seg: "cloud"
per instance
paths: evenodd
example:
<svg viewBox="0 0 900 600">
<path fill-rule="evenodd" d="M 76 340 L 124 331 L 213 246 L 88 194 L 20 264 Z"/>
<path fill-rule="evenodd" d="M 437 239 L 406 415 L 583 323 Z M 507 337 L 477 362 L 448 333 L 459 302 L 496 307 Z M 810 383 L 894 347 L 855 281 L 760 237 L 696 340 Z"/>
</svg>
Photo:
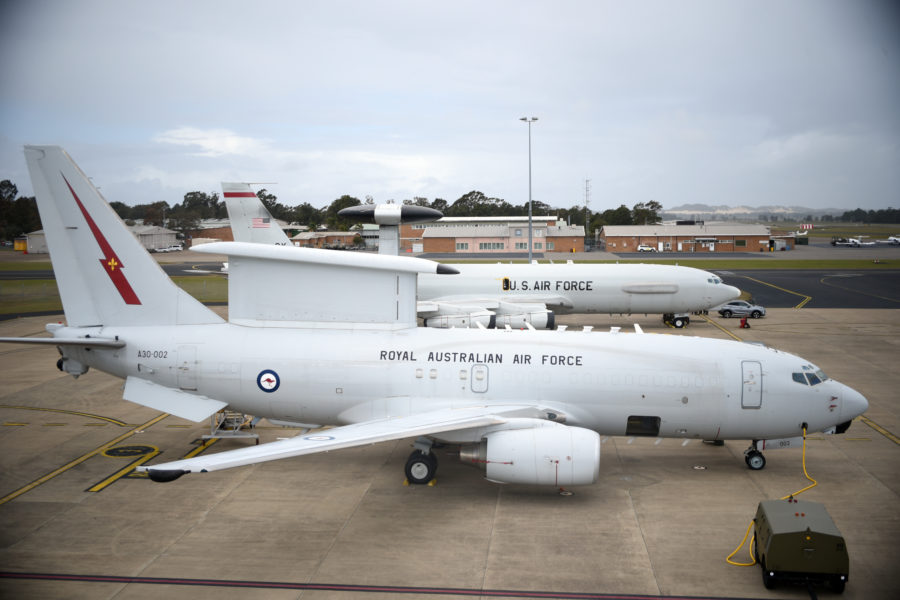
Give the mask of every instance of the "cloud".
<svg viewBox="0 0 900 600">
<path fill-rule="evenodd" d="M 269 141 L 241 136 L 227 129 L 201 129 L 193 127 L 180 127 L 159 133 L 152 138 L 154 142 L 181 146 L 196 147 L 201 150 L 195 154 L 198 156 L 217 157 L 229 155 L 252 156 L 269 151 Z"/>
</svg>

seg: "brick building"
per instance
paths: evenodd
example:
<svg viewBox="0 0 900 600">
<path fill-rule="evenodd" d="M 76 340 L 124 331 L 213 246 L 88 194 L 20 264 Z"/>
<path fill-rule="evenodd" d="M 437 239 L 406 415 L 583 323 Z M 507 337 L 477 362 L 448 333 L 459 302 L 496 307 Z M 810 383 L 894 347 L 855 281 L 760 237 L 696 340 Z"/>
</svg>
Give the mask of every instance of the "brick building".
<svg viewBox="0 0 900 600">
<path fill-rule="evenodd" d="M 401 225 L 400 232 L 401 252 L 450 253 L 528 253 L 528 216 L 517 217 L 444 217 L 432 223 Z M 532 231 L 533 253 L 584 251 L 584 228 L 580 226 L 567 226 L 554 216 L 532 216 Z"/>
<path fill-rule="evenodd" d="M 621 226 L 604 226 L 600 233 L 600 242 L 608 252 L 637 252 L 639 245 L 649 246 L 661 252 L 713 253 L 732 252 L 767 252 L 773 244 L 769 228 L 763 225 L 732 223 L 716 223 L 710 224 Z"/>
</svg>

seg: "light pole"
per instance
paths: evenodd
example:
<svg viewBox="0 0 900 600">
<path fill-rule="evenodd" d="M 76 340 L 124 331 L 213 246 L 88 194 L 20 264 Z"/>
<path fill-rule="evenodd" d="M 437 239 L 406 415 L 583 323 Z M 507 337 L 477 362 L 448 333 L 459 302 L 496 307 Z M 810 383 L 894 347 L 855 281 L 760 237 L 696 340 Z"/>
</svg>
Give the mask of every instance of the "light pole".
<svg viewBox="0 0 900 600">
<path fill-rule="evenodd" d="M 528 261 L 530 265 L 532 261 L 532 250 L 533 246 L 532 241 L 532 177 L 531 154 L 531 123 L 537 121 L 538 117 L 523 117 L 519 120 L 526 122 L 528 125 L 528 179 L 529 183 L 528 222 Z"/>
</svg>

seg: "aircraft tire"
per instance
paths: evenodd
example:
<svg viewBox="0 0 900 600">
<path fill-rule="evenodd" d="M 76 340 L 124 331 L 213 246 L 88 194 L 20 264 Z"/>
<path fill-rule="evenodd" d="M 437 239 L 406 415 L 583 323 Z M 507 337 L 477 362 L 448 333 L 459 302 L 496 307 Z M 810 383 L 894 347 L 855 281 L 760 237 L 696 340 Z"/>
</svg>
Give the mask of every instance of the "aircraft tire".
<svg viewBox="0 0 900 600">
<path fill-rule="evenodd" d="M 755 450 L 748 452 L 745 458 L 745 461 L 748 467 L 752 470 L 760 470 L 764 468 L 766 464 L 766 460 L 763 454 Z"/>
<path fill-rule="evenodd" d="M 425 454 L 418 450 L 414 450 L 408 459 L 405 468 L 405 472 L 407 480 L 410 484 L 416 484 L 420 485 L 429 483 L 435 476 L 437 468 L 437 459 L 433 453 Z"/>
<path fill-rule="evenodd" d="M 680 318 L 675 318 L 672 323 L 675 328 L 684 328 L 687 324 L 686 319 Z"/>
</svg>

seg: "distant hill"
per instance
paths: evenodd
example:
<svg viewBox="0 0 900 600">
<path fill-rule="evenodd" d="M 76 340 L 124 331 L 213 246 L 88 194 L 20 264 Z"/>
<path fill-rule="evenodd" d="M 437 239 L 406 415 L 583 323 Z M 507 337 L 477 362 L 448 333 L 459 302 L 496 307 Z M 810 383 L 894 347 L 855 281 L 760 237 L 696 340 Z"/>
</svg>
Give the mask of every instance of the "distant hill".
<svg viewBox="0 0 900 600">
<path fill-rule="evenodd" d="M 829 214 L 839 218 L 847 209 L 818 209 L 796 206 L 761 206 L 757 207 L 745 206 L 712 206 L 704 204 L 685 204 L 680 206 L 661 210 L 660 215 L 664 220 L 681 219 L 687 219 L 713 221 L 738 221 L 805 220 L 808 216 L 819 217 Z"/>
</svg>

